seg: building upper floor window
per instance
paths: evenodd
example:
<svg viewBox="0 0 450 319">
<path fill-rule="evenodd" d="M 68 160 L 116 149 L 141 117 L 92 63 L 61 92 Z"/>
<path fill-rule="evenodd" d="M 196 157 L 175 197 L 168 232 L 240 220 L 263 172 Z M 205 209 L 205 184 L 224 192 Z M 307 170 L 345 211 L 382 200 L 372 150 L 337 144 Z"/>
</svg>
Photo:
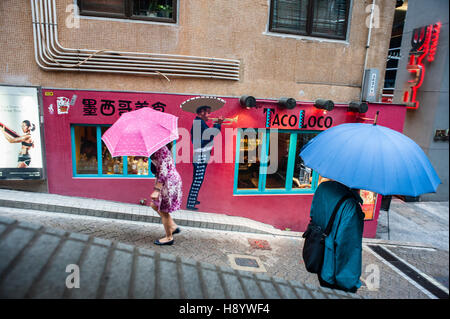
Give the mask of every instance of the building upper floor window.
<svg viewBox="0 0 450 319">
<path fill-rule="evenodd" d="M 269 31 L 274 32 L 336 39 L 346 39 L 348 23 L 350 0 L 271 0 L 270 15 Z"/>
<path fill-rule="evenodd" d="M 176 23 L 177 0 L 77 0 L 81 15 L 92 16 L 96 16 L 116 18 L 143 20 L 162 22 Z"/>
</svg>

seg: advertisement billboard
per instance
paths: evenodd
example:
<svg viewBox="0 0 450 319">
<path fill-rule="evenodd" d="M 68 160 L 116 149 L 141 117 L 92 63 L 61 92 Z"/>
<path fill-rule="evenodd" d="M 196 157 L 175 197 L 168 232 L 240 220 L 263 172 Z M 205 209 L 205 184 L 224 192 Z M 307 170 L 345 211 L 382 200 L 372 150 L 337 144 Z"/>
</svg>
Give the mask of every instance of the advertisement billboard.
<svg viewBox="0 0 450 319">
<path fill-rule="evenodd" d="M 16 180 L 31 179 L 43 179 L 43 167 L 42 146 L 39 115 L 38 88 L 32 87 L 4 86 L 0 86 L 0 179 Z"/>
</svg>

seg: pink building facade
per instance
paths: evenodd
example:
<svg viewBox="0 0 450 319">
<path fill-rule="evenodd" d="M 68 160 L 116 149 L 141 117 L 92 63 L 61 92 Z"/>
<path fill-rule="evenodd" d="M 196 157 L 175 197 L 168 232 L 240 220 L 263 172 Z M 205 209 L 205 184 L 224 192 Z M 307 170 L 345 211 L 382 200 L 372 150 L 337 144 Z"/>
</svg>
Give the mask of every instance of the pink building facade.
<svg viewBox="0 0 450 319">
<path fill-rule="evenodd" d="M 214 147 L 198 195 L 197 211 L 245 217 L 272 225 L 277 228 L 304 231 L 309 221 L 309 212 L 314 192 L 321 180 L 319 174 L 303 166 L 298 154 L 302 146 L 310 139 L 322 131 L 339 124 L 369 122 L 379 110 L 378 123 L 402 133 L 406 109 L 403 105 L 375 103 L 369 103 L 368 111 L 363 114 L 348 111 L 348 104 L 337 104 L 331 111 L 315 108 L 313 102 L 296 102 L 294 109 L 281 108 L 277 100 L 257 100 L 256 107 L 246 108 L 241 106 L 239 97 L 220 96 L 225 102 L 224 106 L 210 115 L 215 118 L 221 116 L 231 120 L 224 123 L 219 134 L 214 139 Z M 193 181 L 192 146 L 190 132 L 196 114 L 184 110 L 180 107 L 183 102 L 197 96 L 180 94 L 56 89 L 44 88 L 42 92 L 44 125 L 46 169 L 49 193 L 101 199 L 137 204 L 143 199 L 149 199 L 154 181 L 148 159 L 131 157 L 111 158 L 100 136 L 124 113 L 143 107 L 149 107 L 178 116 L 180 135 L 173 150 L 176 166 L 183 180 L 183 200 L 182 209 L 186 209 L 188 196 Z M 362 191 L 366 216 L 364 237 L 375 238 L 378 217 L 381 204 L 381 195 Z M 278 166 L 273 173 L 268 163 L 278 162 Z M 369 140 L 366 147 L 371 148 Z"/>
</svg>

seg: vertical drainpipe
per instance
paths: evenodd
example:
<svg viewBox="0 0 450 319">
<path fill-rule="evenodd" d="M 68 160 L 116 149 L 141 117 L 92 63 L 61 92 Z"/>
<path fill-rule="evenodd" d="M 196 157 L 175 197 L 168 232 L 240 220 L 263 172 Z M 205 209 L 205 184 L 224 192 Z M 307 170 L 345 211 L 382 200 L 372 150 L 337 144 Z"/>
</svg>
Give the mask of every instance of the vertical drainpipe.
<svg viewBox="0 0 450 319">
<path fill-rule="evenodd" d="M 363 73 L 361 85 L 360 100 L 361 103 L 362 101 L 363 93 L 365 77 L 365 73 L 367 65 L 368 55 L 370 45 L 370 41 L 372 28 L 373 17 L 375 5 L 376 0 L 373 0 L 372 6 L 371 9 L 370 19 L 368 35 L 366 46 L 366 51 L 365 56 Z"/>
</svg>

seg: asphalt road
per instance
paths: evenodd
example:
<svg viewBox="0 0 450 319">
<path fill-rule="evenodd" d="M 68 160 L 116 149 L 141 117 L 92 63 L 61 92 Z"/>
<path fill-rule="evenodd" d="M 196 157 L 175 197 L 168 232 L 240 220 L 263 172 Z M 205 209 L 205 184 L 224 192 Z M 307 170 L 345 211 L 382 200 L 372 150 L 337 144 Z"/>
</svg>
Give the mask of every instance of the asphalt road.
<svg viewBox="0 0 450 319">
<path fill-rule="evenodd" d="M 81 233 L 180 256 L 221 266 L 237 267 L 235 255 L 256 257 L 263 267 L 267 275 L 298 281 L 317 286 L 319 285 L 315 275 L 308 273 L 303 264 L 301 255 L 303 243 L 302 238 L 215 230 L 201 228 L 183 227 L 180 234 L 175 235 L 175 245 L 159 247 L 153 244 L 154 240 L 163 237 L 163 228 L 161 224 L 154 224 L 94 217 L 0 207 L 0 215 L 7 217 L 73 232 Z M 361 278 L 363 285 L 356 293 L 370 298 L 393 299 L 409 299 L 448 298 L 449 256 L 448 251 L 431 248 L 396 245 L 385 245 L 366 243 L 363 250 L 363 261 Z"/>
</svg>

